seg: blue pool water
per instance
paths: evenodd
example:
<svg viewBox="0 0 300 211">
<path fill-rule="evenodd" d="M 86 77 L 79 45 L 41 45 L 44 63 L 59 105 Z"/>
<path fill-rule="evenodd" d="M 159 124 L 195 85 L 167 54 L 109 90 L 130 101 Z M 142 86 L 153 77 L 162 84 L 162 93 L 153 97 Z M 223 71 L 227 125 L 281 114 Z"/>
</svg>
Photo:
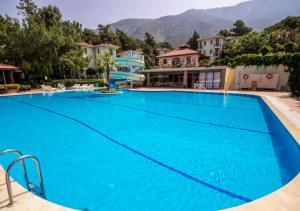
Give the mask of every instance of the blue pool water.
<svg viewBox="0 0 300 211">
<path fill-rule="evenodd" d="M 48 95 L 31 95 L 0 97 L 0 125 L 1 135 L 0 150 L 11 148 L 19 149 L 25 154 L 37 155 L 41 162 L 47 198 L 50 201 L 76 209 L 101 210 L 216 210 L 243 204 L 273 192 L 289 182 L 300 171 L 300 147 L 261 98 L 253 96 L 179 92 L 137 92 L 124 90 L 122 94 L 114 96 L 97 95 L 93 92 L 73 92 Z M 36 183 L 36 176 L 32 162 L 26 162 L 31 178 Z M 25 184 L 17 166 L 11 174 L 22 184 Z M 0 163 L 6 167 L 13 156 L 7 155 L 0 158 Z"/>
</svg>

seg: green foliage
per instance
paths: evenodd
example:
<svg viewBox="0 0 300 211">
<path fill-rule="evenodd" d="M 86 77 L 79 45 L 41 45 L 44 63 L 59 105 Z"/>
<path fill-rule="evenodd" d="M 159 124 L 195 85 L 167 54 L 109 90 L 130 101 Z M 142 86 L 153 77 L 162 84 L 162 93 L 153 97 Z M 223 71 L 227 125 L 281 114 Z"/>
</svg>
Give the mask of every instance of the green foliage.
<svg viewBox="0 0 300 211">
<path fill-rule="evenodd" d="M 234 26 L 234 28 L 230 29 L 230 33 L 231 32 L 233 36 L 240 36 L 245 35 L 251 32 L 252 30 L 252 28 L 246 26 L 244 22 L 242 20 L 238 20 L 233 24 Z"/>
<path fill-rule="evenodd" d="M 295 31 L 300 32 L 300 17 L 298 16 L 289 16 L 278 23 L 272 26 L 265 29 L 264 30 L 265 33 L 269 33 L 275 31 Z"/>
<path fill-rule="evenodd" d="M 96 32 L 92 30 L 88 29 L 85 28 L 82 33 L 82 40 L 88 43 L 96 45 L 101 43 L 100 38 L 101 37 L 97 36 Z"/>
<path fill-rule="evenodd" d="M 1 48 L 0 55 L 0 62 L 14 65 L 20 67 L 23 71 L 27 80 L 29 79 L 42 78 L 46 76 L 49 78 L 65 78 L 67 70 L 82 70 L 88 63 L 89 58 L 84 58 L 81 50 L 77 43 L 81 38 L 81 24 L 74 22 L 62 21 L 62 14 L 56 6 L 37 7 L 32 0 L 21 0 L 18 8 L 23 17 L 22 26 L 17 19 L 13 19 L 7 16 L 0 16 L 0 44 Z"/>
<path fill-rule="evenodd" d="M 103 25 L 99 24 L 98 27 L 98 31 L 101 44 L 102 43 L 107 43 L 105 42 L 111 43 L 117 45 L 119 45 L 119 43 L 117 35 L 111 30 L 110 25 Z"/>
<path fill-rule="evenodd" d="M 153 48 L 156 46 L 156 43 L 153 36 L 148 32 L 146 32 L 144 36 L 144 40 L 145 44 L 146 45 Z"/>
<path fill-rule="evenodd" d="M 112 56 L 109 52 L 105 52 L 102 56 L 101 54 L 100 61 L 100 66 L 104 67 L 105 73 L 106 71 L 106 78 L 107 82 L 111 81 L 110 80 L 110 71 L 114 69 L 116 67 L 116 63 L 113 60 Z M 107 90 L 110 90 L 111 89 L 109 84 L 108 82 L 107 84 Z"/>
<path fill-rule="evenodd" d="M 172 50 L 174 49 L 172 45 L 168 42 L 159 42 L 158 44 L 158 48 L 164 48 Z"/>
<path fill-rule="evenodd" d="M 218 35 L 220 35 L 226 37 L 231 36 L 231 32 L 230 34 L 229 30 L 225 29 L 223 29 L 219 31 Z"/>
<path fill-rule="evenodd" d="M 264 45 L 260 48 L 260 53 L 261 51 L 262 55 L 265 55 L 271 52 L 272 52 L 273 48 L 270 46 L 266 44 Z"/>
<path fill-rule="evenodd" d="M 104 80 L 94 79 L 85 79 L 83 80 L 73 79 L 72 80 L 68 79 L 66 80 L 55 80 L 51 82 L 45 83 L 48 85 L 54 86 L 56 87 L 58 83 L 62 83 L 63 84 L 67 87 L 70 87 L 74 85 L 75 84 L 81 84 L 79 85 L 86 84 L 98 84 L 100 88 L 105 86 L 105 82 Z"/>
<path fill-rule="evenodd" d="M 92 68 L 88 68 L 86 71 L 86 74 L 90 76 L 96 75 L 97 72 L 98 71 Z"/>
<path fill-rule="evenodd" d="M 131 50 L 135 50 L 137 49 L 137 45 L 136 40 L 135 40 L 129 36 L 123 31 L 119 29 L 116 29 L 116 34 L 118 38 L 120 45 L 122 51 Z"/>
<path fill-rule="evenodd" d="M 267 42 L 266 38 L 262 35 L 256 32 L 252 32 L 248 34 L 239 38 L 238 40 L 227 43 L 225 47 L 229 52 L 230 55 L 233 56 L 244 54 L 257 54 L 263 51 L 262 48 L 262 47 L 266 47 L 268 43 Z"/>
<path fill-rule="evenodd" d="M 287 42 L 284 47 L 286 52 L 291 53 L 295 53 L 299 48 L 299 43 L 298 45 L 294 42 Z"/>
<path fill-rule="evenodd" d="M 198 48 L 198 39 L 200 39 L 200 34 L 196 31 L 194 31 L 192 37 L 188 40 L 187 45 L 189 45 L 189 47 L 195 50 L 199 49 Z"/>
<path fill-rule="evenodd" d="M 17 90 L 17 92 L 20 88 L 20 85 L 18 84 L 4 84 L 6 85 L 2 84 L 0 85 L 0 89 L 13 90 Z"/>
</svg>

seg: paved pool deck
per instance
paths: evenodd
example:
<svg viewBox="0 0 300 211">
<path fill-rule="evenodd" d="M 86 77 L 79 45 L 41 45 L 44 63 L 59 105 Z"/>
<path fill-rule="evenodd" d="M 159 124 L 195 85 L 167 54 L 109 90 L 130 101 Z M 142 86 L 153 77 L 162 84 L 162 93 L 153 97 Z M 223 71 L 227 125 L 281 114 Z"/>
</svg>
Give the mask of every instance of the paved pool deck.
<svg viewBox="0 0 300 211">
<path fill-rule="evenodd" d="M 131 89 L 135 91 L 170 91 L 174 90 L 179 91 L 208 92 L 221 93 L 225 94 L 230 93 L 235 93 L 255 95 L 261 96 L 286 127 L 300 145 L 300 102 L 290 96 L 289 93 L 282 92 L 236 91 L 210 90 L 180 89 L 158 88 L 141 88 L 139 89 Z M 268 210 L 277 211 L 300 211 L 300 174 L 289 183 L 280 189 L 264 197 L 247 204 L 225 210 L 227 211 L 264 211 Z M 69 211 L 73 210 L 50 202 L 40 198 L 29 192 L 16 182 L 12 182 L 12 186 L 15 203 L 13 206 L 8 206 L 8 199 L 5 181 L 5 172 L 0 165 L 0 210 L 17 211 L 17 210 L 32 211 L 48 210 L 52 211 Z M 34 94 L 45 93 L 40 90 L 31 90 L 33 91 L 22 93 L 11 93 L 0 96 L 7 96 L 27 94 Z M 57 92 L 64 92 L 62 91 L 54 91 Z"/>
</svg>

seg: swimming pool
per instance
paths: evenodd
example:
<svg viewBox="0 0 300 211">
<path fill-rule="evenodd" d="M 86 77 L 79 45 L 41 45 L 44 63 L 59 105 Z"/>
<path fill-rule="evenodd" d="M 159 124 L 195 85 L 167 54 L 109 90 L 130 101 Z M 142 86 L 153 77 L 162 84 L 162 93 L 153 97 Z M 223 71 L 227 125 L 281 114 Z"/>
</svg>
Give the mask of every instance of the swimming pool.
<svg viewBox="0 0 300 211">
<path fill-rule="evenodd" d="M 300 147 L 277 118 L 260 97 L 231 94 L 227 95 L 219 94 L 180 92 L 137 92 L 124 90 L 122 94 L 114 96 L 97 95 L 93 92 L 72 92 L 47 95 L 43 94 L 0 97 L 0 121 L 1 135 L 0 150 L 11 148 L 19 149 L 25 154 L 34 154 L 40 159 L 43 173 L 47 199 L 64 206 L 78 209 L 99 210 L 215 210 L 231 207 L 249 202 L 277 190 L 296 176 L 300 169 Z M 16 167 L 12 173 L 13 177 L 24 185 L 22 176 Z M 1 158 L 0 162 L 5 168 L 12 158 L 10 155 Z M 34 167 L 27 161 L 30 177 L 36 180 Z"/>
</svg>

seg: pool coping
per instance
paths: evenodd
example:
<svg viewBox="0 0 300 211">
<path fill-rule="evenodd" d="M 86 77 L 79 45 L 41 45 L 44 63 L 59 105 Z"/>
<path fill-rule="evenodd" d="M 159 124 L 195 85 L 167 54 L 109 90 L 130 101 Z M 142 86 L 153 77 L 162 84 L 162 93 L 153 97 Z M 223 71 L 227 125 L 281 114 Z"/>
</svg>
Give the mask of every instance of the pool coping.
<svg viewBox="0 0 300 211">
<path fill-rule="evenodd" d="M 0 164 L 0 210 L 7 211 L 17 211 L 21 210 L 26 211 L 38 211 L 45 210 L 50 211 L 48 210 L 59 211 L 77 211 L 74 209 L 68 208 L 51 202 L 37 196 L 30 192 L 11 178 L 11 185 L 12 187 L 14 204 L 11 206 L 7 205 L 9 204 L 5 179 L 5 172 L 2 166 Z"/>
<path fill-rule="evenodd" d="M 229 211 L 236 211 L 253 210 L 257 211 L 264 210 L 286 210 L 291 211 L 296 210 L 300 210 L 300 188 L 299 190 L 300 182 L 300 173 L 294 179 L 284 186 L 276 191 L 264 197 L 258 199 L 252 202 L 224 210 Z M 282 123 L 287 129 L 300 146 L 300 130 L 297 126 L 300 118 L 293 113 L 286 104 L 282 102 L 283 105 L 276 105 L 276 97 L 268 96 L 267 94 L 258 92 L 228 91 L 218 90 L 214 91 L 208 90 L 182 89 L 144 89 L 128 89 L 132 91 L 139 91 L 143 92 L 148 91 L 160 92 L 171 91 L 189 92 L 202 93 L 200 92 L 209 93 L 238 94 L 258 96 L 262 98 L 263 100 L 276 115 Z M 12 183 L 16 202 L 17 203 L 10 207 L 3 205 L 8 200 L 0 201 L 0 210 L 20 210 L 21 207 L 24 210 L 45 210 L 74 211 L 76 210 L 65 207 L 40 198 L 28 191 L 16 182 Z M 66 92 L 83 91 L 81 90 L 59 90 L 61 91 L 45 92 L 38 91 L 22 93 L 12 93 L 1 95 L 0 96 L 29 95 L 36 94 Z M 7 196 L 7 192 L 4 177 L 4 171 L 0 164 L 0 196 Z"/>
</svg>

